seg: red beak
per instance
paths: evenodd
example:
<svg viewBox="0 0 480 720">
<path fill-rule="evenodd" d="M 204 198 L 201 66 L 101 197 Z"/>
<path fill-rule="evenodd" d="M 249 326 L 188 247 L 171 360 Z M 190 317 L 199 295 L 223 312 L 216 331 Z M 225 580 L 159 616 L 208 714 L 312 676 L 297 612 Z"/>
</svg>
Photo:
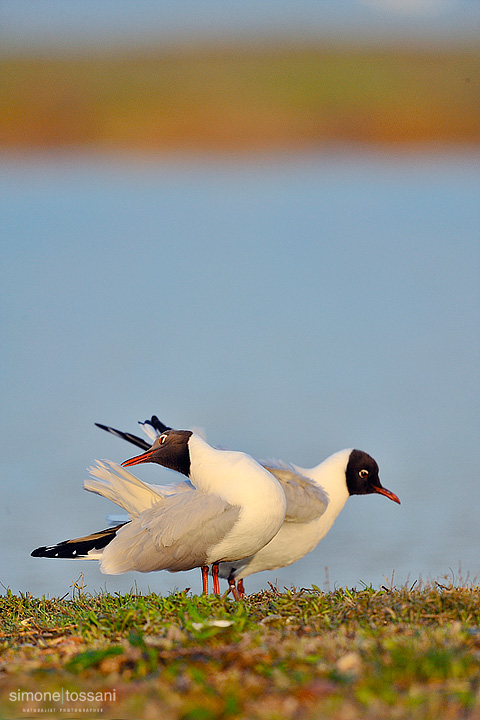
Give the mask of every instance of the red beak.
<svg viewBox="0 0 480 720">
<path fill-rule="evenodd" d="M 142 454 L 131 458 L 121 463 L 122 467 L 126 467 L 131 466 L 145 462 L 148 462 L 153 454 L 159 449 L 157 447 L 153 450 L 151 449 Z"/>
<path fill-rule="evenodd" d="M 373 489 L 375 493 L 378 493 L 383 495 L 393 501 L 399 504 L 401 504 L 399 499 L 398 496 L 391 491 L 383 487 L 374 486 Z"/>
</svg>

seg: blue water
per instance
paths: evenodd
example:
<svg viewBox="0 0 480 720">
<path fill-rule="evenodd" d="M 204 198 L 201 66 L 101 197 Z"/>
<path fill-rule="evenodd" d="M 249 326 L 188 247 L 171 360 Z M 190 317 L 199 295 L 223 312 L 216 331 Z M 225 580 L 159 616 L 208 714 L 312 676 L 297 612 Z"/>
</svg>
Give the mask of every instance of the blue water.
<svg viewBox="0 0 480 720">
<path fill-rule="evenodd" d="M 480 490 L 478 463 L 479 411 L 480 227 L 478 154 L 425 151 L 401 155 L 336 149 L 312 154 L 214 157 L 210 156 L 149 158 L 67 154 L 4 157 L 0 175 L 2 342 L 2 395 L 0 536 L 2 544 L 0 582 L 11 590 L 64 595 L 83 571 L 87 590 L 149 588 L 164 593 L 176 587 L 200 590 L 199 573 L 102 576 L 95 563 L 31 559 L 32 548 L 102 529 L 115 506 L 81 489 L 86 467 L 96 456 L 121 461 L 135 450 L 93 427 L 96 420 L 136 432 L 136 422 L 154 413 L 173 427 L 202 427 L 213 444 L 244 450 L 259 458 L 277 457 L 308 467 L 343 447 L 360 447 L 378 459 L 383 484 L 401 496 L 401 507 L 381 497 L 351 497 L 327 538 L 304 560 L 291 567 L 249 578 L 250 591 L 278 580 L 279 586 L 381 584 L 394 573 L 395 584 L 449 574 L 473 579 L 479 574 Z M 148 481 L 164 477 L 160 468 L 144 466 L 137 474 Z"/>
</svg>

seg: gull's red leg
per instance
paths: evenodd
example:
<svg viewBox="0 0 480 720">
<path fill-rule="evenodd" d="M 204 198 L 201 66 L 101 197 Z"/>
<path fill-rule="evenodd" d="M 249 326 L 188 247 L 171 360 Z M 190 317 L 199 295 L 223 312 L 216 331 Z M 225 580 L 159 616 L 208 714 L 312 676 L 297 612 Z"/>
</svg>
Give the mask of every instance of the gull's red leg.
<svg viewBox="0 0 480 720">
<path fill-rule="evenodd" d="M 202 574 L 203 590 L 203 594 L 208 594 L 208 566 L 202 566 L 201 569 Z"/>
<path fill-rule="evenodd" d="M 236 584 L 234 577 L 230 576 L 228 580 L 229 586 L 229 591 L 231 591 L 235 600 L 239 600 L 239 596 L 237 591 Z"/>
<path fill-rule="evenodd" d="M 214 594 L 218 595 L 220 594 L 219 579 L 219 567 L 218 563 L 214 563 L 212 566 L 213 588 Z"/>
<path fill-rule="evenodd" d="M 243 583 L 243 579 L 240 579 L 237 583 L 238 596 L 241 598 L 243 598 L 245 594 L 244 584 Z"/>
</svg>

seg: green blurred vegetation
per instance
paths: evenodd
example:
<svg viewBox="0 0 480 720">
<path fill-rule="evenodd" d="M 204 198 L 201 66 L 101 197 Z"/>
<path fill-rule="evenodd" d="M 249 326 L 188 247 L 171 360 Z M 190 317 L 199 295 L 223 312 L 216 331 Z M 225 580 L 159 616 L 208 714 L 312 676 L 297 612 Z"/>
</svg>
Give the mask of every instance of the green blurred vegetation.
<svg viewBox="0 0 480 720">
<path fill-rule="evenodd" d="M 449 720 L 476 720 L 480 715 L 480 587 L 435 583 L 423 587 L 342 589 L 324 593 L 317 588 L 256 593 L 237 603 L 226 596 L 193 596 L 186 592 L 163 596 L 132 593 L 90 595 L 80 591 L 71 599 L 39 598 L 7 592 L 0 600 L 0 715 L 4 718 L 25 717 L 25 705 L 11 700 L 10 693 L 20 691 L 79 692 L 117 691 L 114 702 L 104 702 L 100 715 L 90 713 L 90 717 L 213 720 L 239 716 L 259 720 L 304 720 L 336 718 L 365 718 L 369 720 L 445 718 Z M 29 702 L 30 716 L 55 717 L 52 712 L 38 713 L 41 703 Z"/>
<path fill-rule="evenodd" d="M 2 96 L 0 115 L 0 146 L 21 148 L 90 145 L 102 148 L 129 148 L 141 150 L 199 149 L 301 148 L 329 142 L 390 143 L 478 143 L 480 139 L 480 47 L 458 48 L 343 47 L 329 46 L 270 45 L 242 48 L 196 47 L 144 52 L 125 50 L 102 55 L 38 56 L 0 56 L 0 85 Z"/>
</svg>

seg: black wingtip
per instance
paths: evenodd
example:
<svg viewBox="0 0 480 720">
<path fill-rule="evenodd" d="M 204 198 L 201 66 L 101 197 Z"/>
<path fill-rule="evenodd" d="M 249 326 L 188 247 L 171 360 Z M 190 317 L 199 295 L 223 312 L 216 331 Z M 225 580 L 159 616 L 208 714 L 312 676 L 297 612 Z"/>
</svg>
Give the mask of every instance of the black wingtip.
<svg viewBox="0 0 480 720">
<path fill-rule="evenodd" d="M 149 419 L 151 420 L 147 420 L 142 424 L 148 424 L 150 425 L 156 430 L 160 433 L 170 430 L 174 429 L 170 427 L 161 422 L 156 415 L 154 415 Z"/>
<path fill-rule="evenodd" d="M 31 557 L 54 558 L 75 558 L 76 556 L 73 552 L 73 546 L 68 547 L 67 542 L 57 544 L 56 546 L 44 546 L 34 549 L 31 553 Z"/>
<path fill-rule="evenodd" d="M 46 557 L 45 552 L 47 549 L 45 546 L 44 547 L 40 547 L 32 551 L 30 555 L 33 557 Z"/>
<path fill-rule="evenodd" d="M 44 546 L 37 548 L 31 552 L 31 557 L 42 557 L 62 559 L 78 559 L 87 557 L 90 550 L 101 550 L 112 541 L 121 527 L 127 523 L 122 524 L 110 527 L 86 537 L 63 541 L 53 546 Z"/>
<path fill-rule="evenodd" d="M 67 552 L 66 547 L 67 547 L 66 543 L 60 543 L 59 545 L 50 547 L 44 546 L 37 548 L 31 552 L 31 557 L 58 558 L 71 558 L 76 556 L 72 554 L 72 548 L 70 547 Z"/>
<path fill-rule="evenodd" d="M 151 444 L 143 439 L 135 435 L 121 431 L 109 426 L 104 425 L 99 423 L 95 423 L 95 427 L 96 426 L 105 431 L 116 436 L 121 438 L 142 449 L 146 450 L 150 448 Z"/>
</svg>

